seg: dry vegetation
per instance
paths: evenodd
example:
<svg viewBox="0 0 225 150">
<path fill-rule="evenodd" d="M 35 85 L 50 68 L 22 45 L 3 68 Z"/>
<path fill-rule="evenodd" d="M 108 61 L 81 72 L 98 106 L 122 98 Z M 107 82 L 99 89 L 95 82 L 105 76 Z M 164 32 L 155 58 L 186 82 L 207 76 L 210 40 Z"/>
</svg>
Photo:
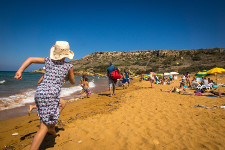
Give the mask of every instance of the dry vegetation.
<svg viewBox="0 0 225 150">
<path fill-rule="evenodd" d="M 216 66 L 219 67 L 225 67 L 225 48 L 213 48 L 211 49 L 202 49 L 180 50 L 156 50 L 134 51 L 112 52 L 96 52 L 88 55 L 80 59 L 74 60 L 70 62 L 75 65 L 76 71 L 86 71 L 98 73 L 105 73 L 106 69 L 109 65 L 109 62 L 113 62 L 115 66 L 117 66 L 123 69 L 128 69 L 131 73 L 135 74 L 148 73 L 151 69 L 156 72 L 161 72 L 178 71 L 181 73 L 194 72 L 206 69 L 210 69 Z"/>
</svg>

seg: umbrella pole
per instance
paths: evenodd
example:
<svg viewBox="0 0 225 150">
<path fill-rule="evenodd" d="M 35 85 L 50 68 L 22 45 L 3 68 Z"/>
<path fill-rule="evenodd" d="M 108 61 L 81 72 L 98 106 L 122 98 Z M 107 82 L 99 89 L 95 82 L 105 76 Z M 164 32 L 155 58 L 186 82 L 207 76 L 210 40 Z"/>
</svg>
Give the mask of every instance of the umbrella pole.
<svg viewBox="0 0 225 150">
<path fill-rule="evenodd" d="M 217 83 L 217 72 L 216 74 L 216 85 Z"/>
</svg>

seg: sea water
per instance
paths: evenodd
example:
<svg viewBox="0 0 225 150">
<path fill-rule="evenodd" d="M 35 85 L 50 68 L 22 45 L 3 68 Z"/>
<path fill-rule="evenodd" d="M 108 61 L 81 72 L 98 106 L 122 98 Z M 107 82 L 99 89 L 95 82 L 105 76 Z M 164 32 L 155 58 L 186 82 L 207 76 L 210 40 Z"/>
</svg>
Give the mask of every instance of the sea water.
<svg viewBox="0 0 225 150">
<path fill-rule="evenodd" d="M 23 106 L 27 103 L 33 103 L 34 101 L 34 96 L 36 91 L 37 85 L 37 83 L 43 74 L 44 73 L 38 73 L 24 72 L 22 76 L 22 80 L 18 80 L 14 79 L 14 76 L 16 72 L 6 71 L 0 71 L 0 111 L 8 109 L 10 109 Z M 68 82 L 65 83 L 62 88 L 60 97 L 66 97 L 76 92 L 81 91 L 81 86 L 79 85 L 81 77 L 81 75 L 75 75 L 76 84 L 72 85 Z M 88 76 L 87 76 L 89 83 L 90 88 L 92 89 L 96 87 L 96 82 L 103 80 L 106 80 L 106 77 Z"/>
</svg>

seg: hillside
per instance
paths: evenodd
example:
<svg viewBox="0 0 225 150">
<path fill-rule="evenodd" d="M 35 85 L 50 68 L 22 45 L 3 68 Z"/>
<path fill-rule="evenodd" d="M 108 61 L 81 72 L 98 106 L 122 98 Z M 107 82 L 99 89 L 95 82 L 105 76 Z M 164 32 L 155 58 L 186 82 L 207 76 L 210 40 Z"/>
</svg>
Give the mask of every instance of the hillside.
<svg viewBox="0 0 225 150">
<path fill-rule="evenodd" d="M 155 72 L 162 72 L 179 71 L 179 73 L 196 72 L 205 69 L 210 69 L 216 66 L 225 68 L 225 48 L 213 48 L 211 49 L 199 49 L 177 50 L 155 50 L 133 51 L 109 52 L 98 52 L 92 53 L 80 59 L 74 60 L 70 62 L 74 65 L 75 71 L 84 71 L 98 73 L 105 73 L 108 66 L 111 61 L 115 66 L 117 66 L 123 70 L 125 68 L 134 74 L 148 73 L 151 69 Z"/>
</svg>

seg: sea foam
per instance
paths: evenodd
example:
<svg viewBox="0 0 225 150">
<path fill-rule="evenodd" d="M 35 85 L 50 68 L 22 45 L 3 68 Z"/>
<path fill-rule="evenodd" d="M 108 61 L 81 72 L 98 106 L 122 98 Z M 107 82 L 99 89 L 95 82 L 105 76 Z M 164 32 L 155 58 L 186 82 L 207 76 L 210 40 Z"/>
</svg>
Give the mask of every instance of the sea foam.
<svg viewBox="0 0 225 150">
<path fill-rule="evenodd" d="M 0 84 L 4 84 L 6 81 L 5 80 L 1 80 L 0 83 Z"/>
<path fill-rule="evenodd" d="M 33 103 L 34 101 L 34 97 L 36 90 L 32 89 L 29 89 L 19 94 L 12 95 L 8 97 L 4 97 L 0 98 L 0 110 L 11 109 L 17 107 L 25 106 L 26 103 Z M 69 96 L 73 93 L 80 91 L 81 91 L 82 87 L 80 86 L 74 86 L 72 87 L 62 88 L 61 92 L 60 97 L 64 97 Z M 96 85 L 92 82 L 89 82 L 89 84 L 90 88 L 94 88 L 95 86 Z"/>
</svg>

